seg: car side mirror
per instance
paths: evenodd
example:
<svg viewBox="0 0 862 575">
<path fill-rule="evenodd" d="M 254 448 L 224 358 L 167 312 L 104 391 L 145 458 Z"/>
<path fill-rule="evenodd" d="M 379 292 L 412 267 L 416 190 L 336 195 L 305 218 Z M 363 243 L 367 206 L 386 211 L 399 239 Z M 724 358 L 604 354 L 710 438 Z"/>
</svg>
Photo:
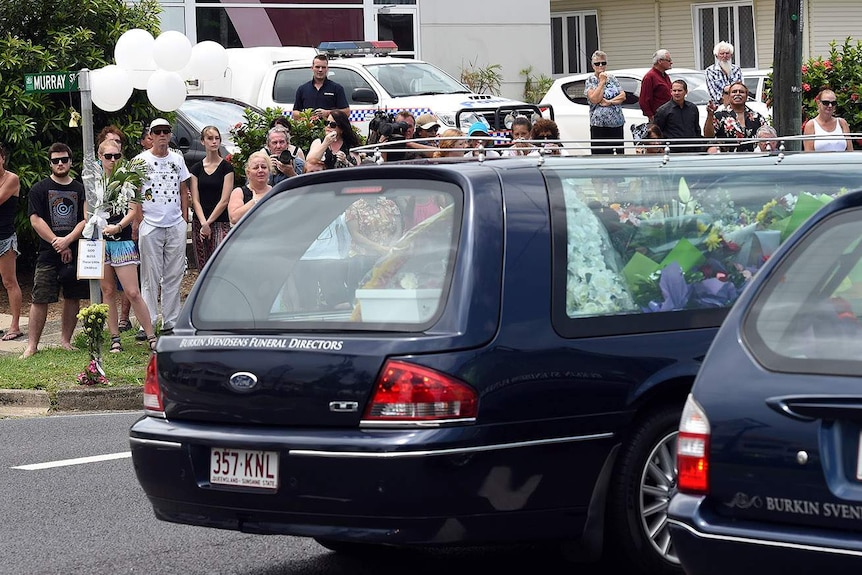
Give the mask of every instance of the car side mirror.
<svg viewBox="0 0 862 575">
<path fill-rule="evenodd" d="M 178 141 L 171 141 L 171 147 L 175 147 L 179 149 L 183 152 L 185 152 L 189 149 L 191 144 L 187 137 L 180 137 Z"/>
<path fill-rule="evenodd" d="M 354 89 L 351 95 L 351 100 L 358 103 L 373 104 L 378 104 L 379 99 L 376 93 L 369 88 L 358 87 Z"/>
</svg>

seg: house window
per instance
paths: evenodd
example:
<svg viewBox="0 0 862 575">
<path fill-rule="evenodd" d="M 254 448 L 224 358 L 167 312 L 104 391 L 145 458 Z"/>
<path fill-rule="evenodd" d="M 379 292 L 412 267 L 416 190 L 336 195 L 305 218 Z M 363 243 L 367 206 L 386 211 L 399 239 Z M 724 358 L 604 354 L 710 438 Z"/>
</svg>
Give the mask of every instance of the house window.
<svg viewBox="0 0 862 575">
<path fill-rule="evenodd" d="M 693 6 L 694 13 L 696 50 L 696 67 L 704 69 L 714 63 L 713 47 L 720 41 L 727 41 L 734 46 L 733 62 L 743 68 L 757 68 L 757 61 L 753 2 L 729 2 Z"/>
<path fill-rule="evenodd" d="M 551 19 L 552 51 L 552 74 L 557 75 L 574 74 L 589 71 L 592 53 L 599 49 L 598 20 L 597 11 L 580 11 L 552 14 Z"/>
</svg>

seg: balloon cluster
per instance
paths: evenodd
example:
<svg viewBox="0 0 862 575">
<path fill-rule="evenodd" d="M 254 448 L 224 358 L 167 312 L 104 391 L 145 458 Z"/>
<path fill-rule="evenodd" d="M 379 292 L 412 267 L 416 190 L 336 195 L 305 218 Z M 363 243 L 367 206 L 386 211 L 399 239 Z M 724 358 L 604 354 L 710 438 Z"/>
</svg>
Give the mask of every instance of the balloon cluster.
<svg viewBox="0 0 862 575">
<path fill-rule="evenodd" d="M 198 42 L 193 48 L 186 35 L 175 31 L 163 32 L 155 40 L 150 33 L 142 29 L 127 30 L 118 40 L 114 49 L 115 63 L 93 71 L 90 73 L 92 102 L 100 109 L 110 112 L 124 108 L 134 89 L 145 90 L 152 105 L 159 110 L 167 112 L 177 110 L 186 99 L 186 79 L 195 78 L 202 80 L 218 78 L 224 74 L 228 61 L 227 53 L 221 44 L 210 41 Z"/>
</svg>

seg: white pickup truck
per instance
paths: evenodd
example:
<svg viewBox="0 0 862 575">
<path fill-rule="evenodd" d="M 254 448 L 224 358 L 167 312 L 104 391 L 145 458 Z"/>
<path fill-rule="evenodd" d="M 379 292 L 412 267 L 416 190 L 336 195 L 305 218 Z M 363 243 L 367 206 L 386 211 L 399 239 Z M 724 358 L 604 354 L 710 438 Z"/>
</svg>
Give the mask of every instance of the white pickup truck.
<svg viewBox="0 0 862 575">
<path fill-rule="evenodd" d="M 536 107 L 522 102 L 492 95 L 474 93 L 442 70 L 424 61 L 387 56 L 396 47 L 390 42 L 336 42 L 322 44 L 317 48 L 254 48 L 229 50 L 229 65 L 224 79 L 213 82 L 206 81 L 196 88 L 192 86 L 188 92 L 209 95 L 228 96 L 262 108 L 281 107 L 287 112 L 292 110 L 297 87 L 312 79 L 311 65 L 314 55 L 320 52 L 329 55 L 329 78 L 344 87 L 350 108 L 350 120 L 363 134 L 367 133 L 369 123 L 377 112 L 394 113 L 409 109 L 415 116 L 428 113 L 435 114 L 443 127 L 459 127 L 465 131 L 470 124 L 478 119 L 484 119 L 494 133 L 502 134 L 506 131 L 504 116 L 517 113 L 533 114 Z"/>
</svg>

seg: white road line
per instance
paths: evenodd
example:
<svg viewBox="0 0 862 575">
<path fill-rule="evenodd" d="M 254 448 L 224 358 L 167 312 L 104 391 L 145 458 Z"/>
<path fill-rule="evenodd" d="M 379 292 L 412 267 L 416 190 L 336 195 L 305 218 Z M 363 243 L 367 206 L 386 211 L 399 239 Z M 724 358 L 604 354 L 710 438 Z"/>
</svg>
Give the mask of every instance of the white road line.
<svg viewBox="0 0 862 575">
<path fill-rule="evenodd" d="M 67 466 L 84 464 L 118 459 L 131 458 L 131 452 L 125 452 L 110 454 L 86 457 L 70 459 L 41 463 L 17 466 L 13 466 L 12 469 L 18 469 L 31 471 Z"/>
</svg>

